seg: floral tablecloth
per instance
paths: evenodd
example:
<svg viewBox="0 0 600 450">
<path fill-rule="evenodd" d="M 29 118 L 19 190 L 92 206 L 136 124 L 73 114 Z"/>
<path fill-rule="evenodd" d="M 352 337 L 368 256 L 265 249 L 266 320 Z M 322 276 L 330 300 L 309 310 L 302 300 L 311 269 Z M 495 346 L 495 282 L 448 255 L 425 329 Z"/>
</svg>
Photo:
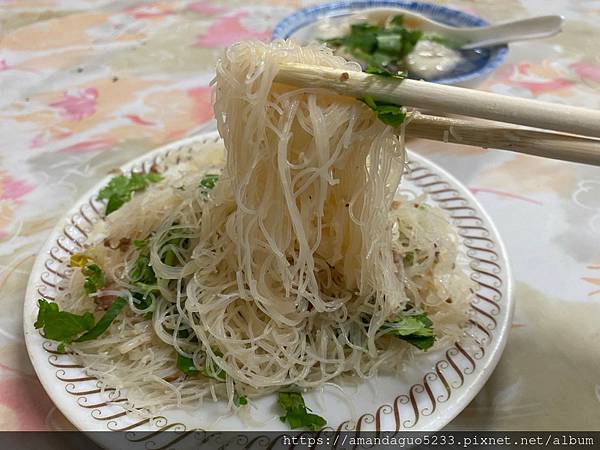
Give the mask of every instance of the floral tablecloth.
<svg viewBox="0 0 600 450">
<path fill-rule="evenodd" d="M 103 177 L 109 170 L 157 146 L 193 133 L 212 117 L 209 84 L 216 59 L 224 46 L 245 38 L 268 39 L 277 20 L 312 1 L 251 0 L 242 2 L 212 0 L 159 2 L 91 0 L 0 0 L 0 430 L 57 430 L 72 429 L 45 394 L 28 360 L 22 332 L 22 307 L 28 276 L 37 252 L 56 222 L 81 194 Z M 467 409 L 450 424 L 450 429 L 598 429 L 600 422 L 600 169 L 495 151 L 413 140 L 409 146 L 441 164 L 472 189 L 494 219 L 507 246 L 515 277 L 516 315 L 505 354 L 489 382 Z M 562 14 L 566 19 L 563 33 L 547 40 L 513 44 L 507 62 L 478 87 L 485 90 L 600 109 L 600 0 L 566 0 L 457 0 L 443 3 L 472 12 L 494 22 L 540 14 Z"/>
</svg>

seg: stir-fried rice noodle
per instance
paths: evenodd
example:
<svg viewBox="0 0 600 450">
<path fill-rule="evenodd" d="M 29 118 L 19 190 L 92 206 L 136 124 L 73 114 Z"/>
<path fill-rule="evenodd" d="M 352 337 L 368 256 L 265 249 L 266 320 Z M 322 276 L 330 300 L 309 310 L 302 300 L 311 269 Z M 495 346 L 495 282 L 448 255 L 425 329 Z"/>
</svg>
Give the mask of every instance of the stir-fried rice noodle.
<svg viewBox="0 0 600 450">
<path fill-rule="evenodd" d="M 212 190 L 198 187 L 206 170 L 191 163 L 166 170 L 163 181 L 153 184 L 99 224 L 94 231 L 96 243 L 85 252 L 105 270 L 108 286 L 95 295 L 98 302 L 122 296 L 130 303 L 100 338 L 71 346 L 91 375 L 127 393 L 132 406 L 153 412 L 175 406 L 198 406 L 203 400 L 224 399 L 232 405 L 236 393 L 252 398 L 290 385 L 310 389 L 330 382 L 371 377 L 379 371 L 399 371 L 408 358 L 423 351 L 381 331 L 382 324 L 408 308 L 426 312 L 434 324 L 437 349 L 461 338 L 471 285 L 457 261 L 457 238 L 442 211 L 424 205 L 425 199 L 396 194 L 405 163 L 403 141 L 363 103 L 319 89 L 300 89 L 274 82 L 280 63 L 297 62 L 356 71 L 361 67 L 336 56 L 324 46 L 301 47 L 285 40 L 271 43 L 243 42 L 230 47 L 217 65 L 214 112 L 225 147 L 225 162 L 217 184 Z M 158 289 L 151 293 L 153 314 L 140 309 L 133 295 L 140 290 L 128 277 L 142 250 L 130 242 L 147 239 L 150 263 L 156 275 Z M 83 277 L 76 269 L 70 286 L 58 303 L 74 312 L 90 310 L 91 301 L 83 291 Z M 190 358 L 207 376 L 187 377 L 176 367 L 177 354 Z M 163 263 L 166 251 L 176 256 L 174 264 Z"/>
</svg>

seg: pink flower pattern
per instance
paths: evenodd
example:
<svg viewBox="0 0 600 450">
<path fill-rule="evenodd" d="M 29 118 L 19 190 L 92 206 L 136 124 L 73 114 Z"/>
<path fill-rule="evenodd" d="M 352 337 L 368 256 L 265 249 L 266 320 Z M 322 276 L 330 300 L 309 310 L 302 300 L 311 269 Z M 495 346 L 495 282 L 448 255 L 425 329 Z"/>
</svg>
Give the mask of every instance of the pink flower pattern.
<svg viewBox="0 0 600 450">
<path fill-rule="evenodd" d="M 218 19 L 209 27 L 207 31 L 199 36 L 194 46 L 196 47 L 215 48 L 219 48 L 230 45 L 241 40 L 248 39 L 268 40 L 271 34 L 270 30 L 262 31 L 255 31 L 244 27 L 240 20 L 248 15 L 248 12 L 242 11 L 231 15 Z"/>
<path fill-rule="evenodd" d="M 125 117 L 132 121 L 134 123 L 139 125 L 152 126 L 156 124 L 154 122 L 143 119 L 138 115 L 134 114 L 126 114 Z"/>
<path fill-rule="evenodd" d="M 203 1 L 198 1 L 190 3 L 187 7 L 188 10 L 204 14 L 207 14 L 211 15 L 220 13 L 225 11 L 225 9 L 220 7 L 213 6 L 210 1 L 206 0 L 201 0 Z"/>
<path fill-rule="evenodd" d="M 98 138 L 96 139 L 84 140 L 72 145 L 65 147 L 60 150 L 62 152 L 76 152 L 93 151 L 102 150 L 106 149 L 110 147 L 115 143 L 115 139 L 111 138 Z"/>
<path fill-rule="evenodd" d="M 192 99 L 193 103 L 192 111 L 192 115 L 196 123 L 200 124 L 208 120 L 213 117 L 211 102 L 211 87 L 207 86 L 202 86 L 190 89 L 187 92 L 188 96 Z"/>
<path fill-rule="evenodd" d="M 144 4 L 128 8 L 126 10 L 127 13 L 132 15 L 136 19 L 148 19 L 161 18 L 161 17 L 173 14 L 172 10 L 157 3 L 154 4 Z"/>
<path fill-rule="evenodd" d="M 33 190 L 33 187 L 24 181 L 15 179 L 10 176 L 5 177 L 7 178 L 0 180 L 0 200 L 14 200 L 18 199 Z"/>
<path fill-rule="evenodd" d="M 578 62 L 570 65 L 569 67 L 583 79 L 589 79 L 600 83 L 600 66 L 595 65 L 584 62 Z"/>
<path fill-rule="evenodd" d="M 71 121 L 79 121 L 94 114 L 96 108 L 98 93 L 97 88 L 91 87 L 76 92 L 72 94 L 65 92 L 63 99 L 49 104 L 50 106 L 61 110 L 61 116 Z"/>
<path fill-rule="evenodd" d="M 38 431 L 47 429 L 45 422 L 46 416 L 53 407 L 52 403 L 37 379 L 38 378 L 25 376 L 17 377 L 11 376 L 0 381 L 0 405 L 5 408 L 4 415 L 8 409 L 13 414 L 18 426 L 18 430 L 23 431 Z"/>
</svg>

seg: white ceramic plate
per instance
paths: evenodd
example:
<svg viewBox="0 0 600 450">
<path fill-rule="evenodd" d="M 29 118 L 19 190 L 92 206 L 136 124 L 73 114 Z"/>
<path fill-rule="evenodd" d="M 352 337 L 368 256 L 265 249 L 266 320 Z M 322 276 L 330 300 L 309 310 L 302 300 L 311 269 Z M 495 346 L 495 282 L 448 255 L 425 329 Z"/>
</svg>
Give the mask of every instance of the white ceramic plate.
<svg viewBox="0 0 600 450">
<path fill-rule="evenodd" d="M 472 399 L 484 384 L 497 364 L 505 344 L 513 313 L 510 272 L 504 247 L 493 224 L 471 193 L 448 173 L 422 157 L 409 152 L 410 172 L 404 177 L 401 188 L 429 194 L 428 201 L 446 210 L 462 239 L 461 245 L 467 269 L 479 288 L 472 300 L 472 316 L 468 330 L 471 337 L 460 343 L 441 351 L 425 353 L 409 363 L 406 372 L 399 376 L 381 376 L 346 390 L 350 395 L 342 395 L 333 388 L 325 388 L 323 392 L 306 394 L 305 399 L 315 412 L 325 417 L 332 429 L 387 430 L 439 430 L 455 417 Z M 24 304 L 24 330 L 29 355 L 43 386 L 60 411 L 80 430 L 184 431 L 207 427 L 219 430 L 245 430 L 244 425 L 236 416 L 214 420 L 225 413 L 223 402 L 205 405 L 197 411 L 167 411 L 152 419 L 125 413 L 119 405 L 123 397 L 114 390 L 100 391 L 99 382 L 85 373 L 70 356 L 57 353 L 55 344 L 43 338 L 33 325 L 37 314 L 37 299 L 43 296 L 52 301 L 60 282 L 70 274 L 66 264 L 70 254 L 77 252 L 93 222 L 102 219 L 104 204 L 96 200 L 97 193 L 112 177 L 107 177 L 85 195 L 58 224 L 41 250 L 33 267 Z M 123 167 L 123 172 L 148 170 L 155 161 L 166 166 L 185 163 L 194 154 L 214 164 L 222 153 L 222 144 L 216 132 L 209 132 L 159 148 Z M 255 430 L 287 430 L 277 418 L 274 395 L 253 402 L 256 418 L 265 422 Z"/>
</svg>

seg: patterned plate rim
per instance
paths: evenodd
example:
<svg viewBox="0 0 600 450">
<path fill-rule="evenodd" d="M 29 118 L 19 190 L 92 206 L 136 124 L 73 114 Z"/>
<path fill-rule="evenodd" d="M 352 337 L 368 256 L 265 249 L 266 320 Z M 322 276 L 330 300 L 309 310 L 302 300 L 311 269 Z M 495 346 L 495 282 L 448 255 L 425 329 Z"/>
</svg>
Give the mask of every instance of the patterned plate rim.
<svg viewBox="0 0 600 450">
<path fill-rule="evenodd" d="M 439 410 L 444 411 L 428 424 L 427 430 L 437 430 L 442 428 L 464 409 L 484 385 L 498 362 L 505 347 L 514 310 L 514 300 L 512 296 L 512 277 L 504 245 L 494 224 L 476 199 L 457 179 L 429 160 L 409 151 L 409 168 L 408 179 L 429 194 L 430 198 L 449 213 L 462 238 L 470 262 L 471 276 L 480 286 L 471 305 L 472 312 L 470 332 L 478 348 L 468 349 L 458 343 L 448 348 L 430 370 L 422 376 L 422 382 L 414 384 L 405 392 L 375 410 L 361 415 L 355 423 L 343 422 L 337 426 L 337 430 L 421 430 L 419 423 L 421 418 L 432 415 Z M 151 419 L 133 420 L 118 410 L 118 402 L 123 400 L 108 387 L 102 394 L 97 380 L 84 374 L 80 367 L 75 365 L 68 355 L 59 355 L 54 344 L 44 338 L 33 326 L 37 309 L 35 300 L 41 296 L 52 299 L 51 291 L 59 279 L 65 276 L 59 269 L 60 261 L 71 252 L 65 247 L 64 241 L 82 242 L 86 236 L 84 224 L 93 210 L 101 218 L 103 204 L 95 199 L 96 195 L 112 176 L 109 175 L 84 194 L 56 225 L 37 257 L 32 269 L 24 302 L 23 321 L 26 344 L 30 360 L 44 388 L 57 407 L 72 424 L 83 431 L 92 431 L 87 424 L 91 416 L 99 426 L 92 430 L 130 431 L 157 430 L 189 431 L 185 424 L 172 422 L 161 416 Z M 123 171 L 148 171 L 155 162 L 177 164 L 195 151 L 194 146 L 213 145 L 219 142 L 220 138 L 217 132 L 207 132 L 160 147 L 122 166 Z M 455 401 L 446 403 L 459 388 L 463 390 Z M 47 376 L 53 370 L 54 377 Z M 97 433 L 94 438 L 103 439 Z"/>
</svg>

